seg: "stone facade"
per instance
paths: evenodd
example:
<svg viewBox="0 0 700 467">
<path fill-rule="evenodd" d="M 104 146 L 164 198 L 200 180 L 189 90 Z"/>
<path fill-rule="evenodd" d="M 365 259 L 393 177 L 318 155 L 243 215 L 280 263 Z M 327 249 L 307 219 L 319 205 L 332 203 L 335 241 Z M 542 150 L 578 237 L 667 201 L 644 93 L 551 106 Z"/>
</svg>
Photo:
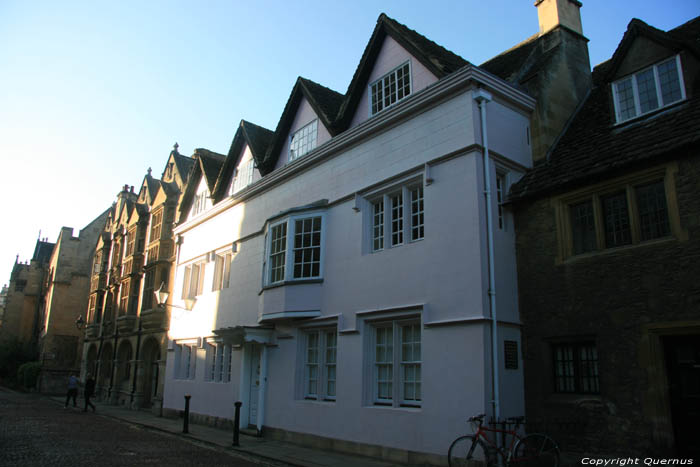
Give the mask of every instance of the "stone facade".
<svg viewBox="0 0 700 467">
<path fill-rule="evenodd" d="M 80 368 L 81 348 L 80 336 L 81 332 L 76 325 L 77 318 L 82 316 L 87 304 L 92 258 L 97 240 L 107 216 L 106 210 L 79 232 L 78 236 L 73 237 L 73 229 L 66 227 L 62 228 L 47 267 L 45 283 L 45 290 L 39 322 L 39 360 L 42 364 L 38 385 L 39 391 L 47 393 L 61 393 L 65 391 L 66 381 L 70 373 L 78 373 Z"/>
<path fill-rule="evenodd" d="M 192 164 L 191 159 L 179 154 L 176 147 L 170 155 L 161 179 L 154 179 L 149 169 L 138 192 L 126 185 L 120 192 L 105 221 L 95 248 L 89 284 L 89 296 L 85 305 L 87 319 L 82 356 L 81 374 L 83 378 L 89 373 L 96 376 L 96 394 L 104 401 L 133 408 L 150 408 L 159 414 L 162 407 L 163 381 L 169 312 L 167 307 L 157 305 L 155 291 L 162 285 L 167 288 L 172 276 L 171 266 L 176 250 L 172 228 L 183 185 Z"/>
<path fill-rule="evenodd" d="M 564 451 L 628 456 L 634 454 L 697 457 L 697 424 L 700 419 L 700 404 L 692 396 L 700 391 L 700 245 L 700 146 L 697 140 L 700 78 L 697 72 L 698 56 L 678 38 L 697 37 L 700 30 L 698 18 L 666 34 L 634 19 L 613 58 L 594 70 L 594 89 L 547 161 L 537 166 L 511 191 L 517 237 L 518 286 L 524 343 L 526 413 L 529 429 L 553 435 Z M 683 87 L 665 107 L 626 121 L 615 115 L 612 86 L 660 63 L 682 63 L 682 68 L 668 80 L 678 80 Z M 642 207 L 641 189 L 653 185 L 659 188 L 652 221 Z M 605 202 L 617 195 L 626 201 L 615 214 Z M 586 202 L 593 208 L 585 222 L 573 215 Z M 611 219 L 623 219 L 621 212 L 628 216 L 627 224 L 612 224 Z M 642 230 L 652 224 L 660 228 L 650 235 Z M 587 244 L 582 241 L 588 225 L 592 230 Z M 630 237 L 613 237 L 626 229 Z"/>
</svg>

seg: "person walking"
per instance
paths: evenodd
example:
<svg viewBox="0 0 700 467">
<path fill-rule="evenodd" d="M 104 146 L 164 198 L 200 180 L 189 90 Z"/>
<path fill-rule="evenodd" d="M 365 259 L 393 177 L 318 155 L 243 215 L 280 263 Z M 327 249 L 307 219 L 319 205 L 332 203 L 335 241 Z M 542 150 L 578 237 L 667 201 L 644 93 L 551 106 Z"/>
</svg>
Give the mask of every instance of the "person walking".
<svg viewBox="0 0 700 467">
<path fill-rule="evenodd" d="M 77 407 L 76 400 L 78 392 L 78 380 L 74 374 L 70 374 L 68 382 L 68 389 L 65 404 L 65 408 L 68 408 L 69 400 L 72 398 L 74 408 Z"/>
<path fill-rule="evenodd" d="M 88 374 L 85 383 L 84 389 L 84 393 L 85 405 L 83 412 L 87 412 L 88 406 L 92 408 L 93 412 L 96 412 L 96 406 L 90 402 L 90 398 L 93 396 L 95 387 L 95 380 L 89 372 Z"/>
</svg>

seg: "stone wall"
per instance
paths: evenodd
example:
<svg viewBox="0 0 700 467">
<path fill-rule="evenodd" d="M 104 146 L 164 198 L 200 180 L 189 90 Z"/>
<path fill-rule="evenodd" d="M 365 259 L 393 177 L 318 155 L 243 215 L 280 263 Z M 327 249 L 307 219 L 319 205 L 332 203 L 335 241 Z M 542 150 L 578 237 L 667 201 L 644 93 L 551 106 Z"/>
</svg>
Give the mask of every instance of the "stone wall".
<svg viewBox="0 0 700 467">
<path fill-rule="evenodd" d="M 700 193 L 697 188 L 700 177 L 700 155 L 679 160 L 675 183 L 681 227 L 681 237 L 614 249 L 557 262 L 558 243 L 554 204 L 551 197 L 516 206 L 519 294 L 524 344 L 526 411 L 530 430 L 546 431 L 559 441 L 564 450 L 592 452 L 667 452 L 673 444 L 668 400 L 663 399 L 666 381 L 661 345 L 653 346 L 654 329 L 660 327 L 678 333 L 700 333 Z M 553 339 L 588 339 L 596 343 L 599 361 L 600 395 L 554 394 L 554 374 L 551 347 Z"/>
</svg>

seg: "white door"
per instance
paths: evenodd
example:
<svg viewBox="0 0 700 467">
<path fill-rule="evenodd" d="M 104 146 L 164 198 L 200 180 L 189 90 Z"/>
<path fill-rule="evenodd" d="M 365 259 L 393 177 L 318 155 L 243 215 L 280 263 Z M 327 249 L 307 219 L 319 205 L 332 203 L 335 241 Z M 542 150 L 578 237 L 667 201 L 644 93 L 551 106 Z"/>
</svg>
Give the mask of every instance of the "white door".
<svg viewBox="0 0 700 467">
<path fill-rule="evenodd" d="M 257 421 L 258 403 L 258 397 L 260 385 L 260 345 L 252 345 L 251 348 L 250 373 L 250 385 L 249 408 L 249 425 L 256 425 Z"/>
</svg>

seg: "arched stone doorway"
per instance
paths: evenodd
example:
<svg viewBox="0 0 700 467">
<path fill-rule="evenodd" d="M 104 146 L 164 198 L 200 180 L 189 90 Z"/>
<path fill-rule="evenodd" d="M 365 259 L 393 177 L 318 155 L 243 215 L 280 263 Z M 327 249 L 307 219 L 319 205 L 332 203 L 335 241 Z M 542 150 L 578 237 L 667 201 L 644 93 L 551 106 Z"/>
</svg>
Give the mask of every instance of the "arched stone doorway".
<svg viewBox="0 0 700 467">
<path fill-rule="evenodd" d="M 160 370 L 161 351 L 159 342 L 155 339 L 151 337 L 144 342 L 142 353 L 143 376 L 141 384 L 141 391 L 143 395 L 143 402 L 142 406 L 148 408 L 152 407 L 154 400 L 157 395 L 159 381 L 163 376 Z"/>
<path fill-rule="evenodd" d="M 120 386 L 123 384 L 128 384 L 130 379 L 132 363 L 132 344 L 127 340 L 125 340 L 120 343 L 117 355 L 117 372 L 115 384 L 116 386 Z"/>
<path fill-rule="evenodd" d="M 91 374 L 93 377 L 97 377 L 97 354 L 98 350 L 96 344 L 92 343 L 88 349 L 86 357 L 85 375 Z"/>
<path fill-rule="evenodd" d="M 99 357 L 99 373 L 97 379 L 97 385 L 103 396 L 106 395 L 106 391 L 110 384 L 110 376 L 112 372 L 113 352 L 112 343 L 105 343 L 102 348 L 101 354 Z"/>
</svg>

